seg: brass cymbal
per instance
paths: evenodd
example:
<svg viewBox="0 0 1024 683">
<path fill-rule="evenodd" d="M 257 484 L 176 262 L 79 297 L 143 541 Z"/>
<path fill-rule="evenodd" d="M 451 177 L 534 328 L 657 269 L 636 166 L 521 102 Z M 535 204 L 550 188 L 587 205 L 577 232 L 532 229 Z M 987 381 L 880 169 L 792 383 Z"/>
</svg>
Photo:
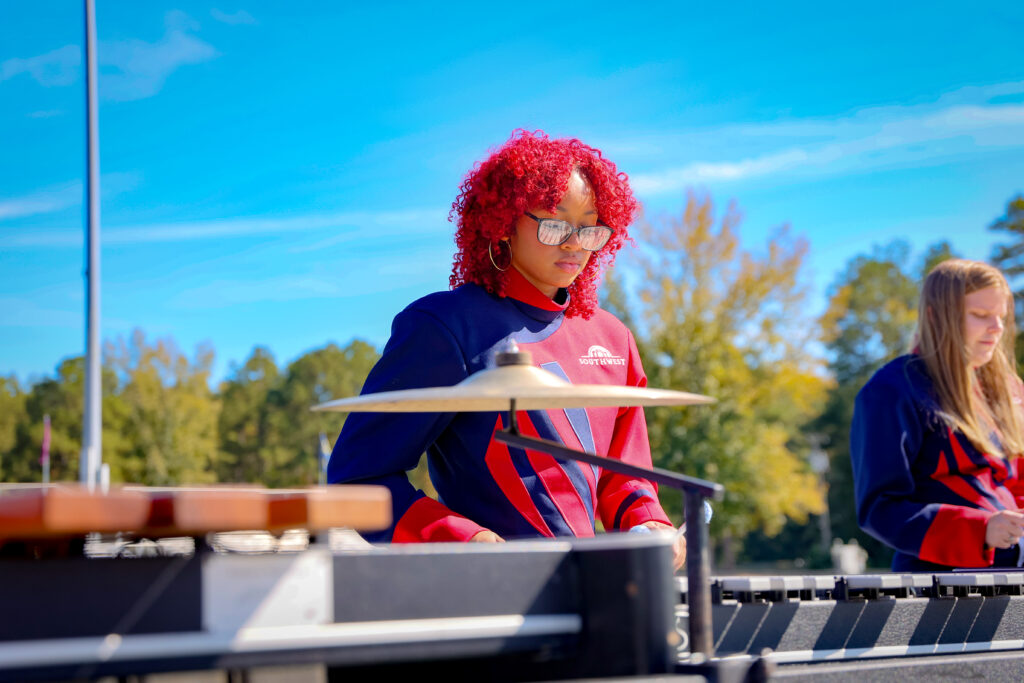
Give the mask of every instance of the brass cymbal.
<svg viewBox="0 0 1024 683">
<path fill-rule="evenodd" d="M 714 399 L 701 395 L 669 390 L 612 385 L 572 384 L 545 370 L 531 365 L 513 364 L 480 370 L 454 386 L 390 391 L 329 401 L 313 407 L 314 411 L 360 412 L 484 412 L 509 410 L 511 400 L 516 400 L 516 410 L 551 409 L 609 406 L 621 407 L 644 406 L 676 406 L 713 403 Z"/>
</svg>

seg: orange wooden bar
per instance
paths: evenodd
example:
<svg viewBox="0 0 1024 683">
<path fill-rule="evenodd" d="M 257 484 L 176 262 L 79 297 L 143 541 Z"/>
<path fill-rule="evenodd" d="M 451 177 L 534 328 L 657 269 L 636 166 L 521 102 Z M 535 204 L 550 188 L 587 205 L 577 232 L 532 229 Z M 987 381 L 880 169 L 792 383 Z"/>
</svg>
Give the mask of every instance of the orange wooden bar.
<svg viewBox="0 0 1024 683">
<path fill-rule="evenodd" d="M 269 491 L 270 496 L 268 530 L 277 531 L 290 528 L 323 529 L 342 526 L 367 531 L 387 528 L 391 522 L 391 503 L 389 491 L 385 487 L 360 485 L 337 485 L 294 491 Z"/>
<path fill-rule="evenodd" d="M 0 540 L 37 539 L 77 536 L 93 532 L 109 533 L 124 532 L 147 538 L 195 535 L 221 531 L 262 530 L 277 532 L 295 528 L 321 530 L 333 527 L 348 527 L 364 531 L 386 528 L 391 522 L 390 495 L 386 488 L 373 486 L 339 486 L 278 490 L 252 486 L 231 486 L 153 487 L 133 486 L 113 487 L 106 493 L 92 492 L 77 483 L 33 486 L 0 486 Z"/>
<path fill-rule="evenodd" d="M 148 497 L 140 492 L 113 490 L 104 495 L 93 493 L 78 485 L 35 486 L 4 489 L 0 494 L 0 538 L 47 538 L 79 535 L 90 532 L 115 532 L 143 526 L 149 517 L 151 504 Z"/>
</svg>

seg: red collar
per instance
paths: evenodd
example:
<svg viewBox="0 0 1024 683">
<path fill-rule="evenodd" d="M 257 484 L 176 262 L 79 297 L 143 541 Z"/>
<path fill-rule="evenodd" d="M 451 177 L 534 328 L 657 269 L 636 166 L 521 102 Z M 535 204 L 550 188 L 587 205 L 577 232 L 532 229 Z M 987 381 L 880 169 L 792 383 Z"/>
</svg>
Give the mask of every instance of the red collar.
<svg viewBox="0 0 1024 683">
<path fill-rule="evenodd" d="M 509 267 L 508 272 L 508 279 L 505 291 L 506 296 L 516 299 L 536 308 L 549 311 L 564 311 L 568 306 L 570 298 L 566 295 L 564 304 L 560 304 L 549 298 L 541 292 L 531 283 L 514 267 Z"/>
</svg>

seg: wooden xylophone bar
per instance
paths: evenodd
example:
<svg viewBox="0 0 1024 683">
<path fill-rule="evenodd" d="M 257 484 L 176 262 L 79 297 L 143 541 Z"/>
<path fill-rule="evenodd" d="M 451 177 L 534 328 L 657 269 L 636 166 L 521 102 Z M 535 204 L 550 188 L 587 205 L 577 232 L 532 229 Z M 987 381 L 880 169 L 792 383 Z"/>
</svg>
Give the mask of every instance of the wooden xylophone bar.
<svg viewBox="0 0 1024 683">
<path fill-rule="evenodd" d="M 391 519 L 390 496 L 386 488 L 374 486 L 338 486 L 303 489 L 269 489 L 251 485 L 174 487 L 116 486 L 104 492 L 69 483 L 45 485 L 0 484 L 0 545 L 6 542 L 36 542 L 44 540 L 79 537 L 92 532 L 108 533 L 127 532 L 137 537 L 154 538 L 199 535 L 216 531 L 257 529 L 279 532 L 292 528 L 323 529 L 342 526 L 370 530 L 388 527 Z"/>
</svg>

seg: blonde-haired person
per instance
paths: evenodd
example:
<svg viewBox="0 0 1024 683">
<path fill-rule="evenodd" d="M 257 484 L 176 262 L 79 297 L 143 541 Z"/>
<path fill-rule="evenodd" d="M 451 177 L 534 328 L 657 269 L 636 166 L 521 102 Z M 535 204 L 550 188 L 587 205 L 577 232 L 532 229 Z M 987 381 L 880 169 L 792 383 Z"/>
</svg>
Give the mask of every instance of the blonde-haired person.
<svg viewBox="0 0 1024 683">
<path fill-rule="evenodd" d="M 939 264 L 928 274 L 922 290 L 913 353 L 894 359 L 878 371 L 857 395 L 851 434 L 851 449 L 859 522 L 863 529 L 895 549 L 893 571 L 923 571 L 973 567 L 1019 566 L 1023 557 L 1019 541 L 1024 533 L 1024 483 L 1021 470 L 1024 439 L 1021 411 L 1022 384 L 1015 370 L 1013 296 L 1004 276 L 986 263 L 953 259 Z"/>
</svg>

